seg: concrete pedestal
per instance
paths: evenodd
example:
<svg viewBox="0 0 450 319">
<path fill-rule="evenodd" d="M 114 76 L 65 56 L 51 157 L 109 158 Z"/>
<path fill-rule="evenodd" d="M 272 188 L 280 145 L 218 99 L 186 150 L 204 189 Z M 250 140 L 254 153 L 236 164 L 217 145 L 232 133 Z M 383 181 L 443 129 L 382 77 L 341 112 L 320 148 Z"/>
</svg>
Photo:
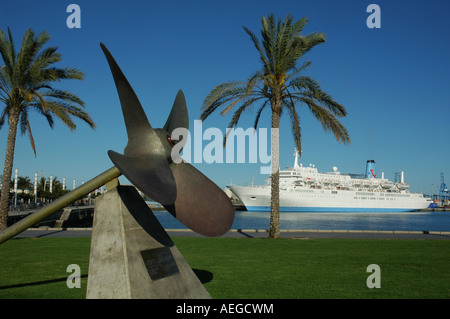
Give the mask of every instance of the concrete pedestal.
<svg viewBox="0 0 450 319">
<path fill-rule="evenodd" d="M 164 298 L 175 299 L 184 298 L 207 299 L 211 298 L 209 294 L 140 195 L 133 186 L 119 186 L 96 198 L 91 247 L 87 291 L 86 298 L 124 299 L 131 298 L 143 299 L 152 298 Z"/>
</svg>

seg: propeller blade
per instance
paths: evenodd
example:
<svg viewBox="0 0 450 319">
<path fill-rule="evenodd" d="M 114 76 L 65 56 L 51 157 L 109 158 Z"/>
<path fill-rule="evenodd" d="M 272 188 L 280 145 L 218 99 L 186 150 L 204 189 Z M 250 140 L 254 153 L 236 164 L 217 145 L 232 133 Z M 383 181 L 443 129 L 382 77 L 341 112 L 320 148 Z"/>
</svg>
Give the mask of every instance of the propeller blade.
<svg viewBox="0 0 450 319">
<path fill-rule="evenodd" d="M 121 104 L 128 136 L 128 143 L 124 151 L 124 153 L 129 155 L 142 153 L 142 150 L 147 148 L 141 146 L 149 144 L 151 140 L 155 135 L 154 131 L 151 126 L 137 96 L 122 71 L 109 51 L 103 43 L 100 44 L 110 67 L 115 83 Z"/>
<path fill-rule="evenodd" d="M 228 232 L 232 225 L 235 213 L 233 205 L 227 195 L 213 182 L 194 167 L 188 163 L 183 162 L 178 164 L 172 163 L 170 167 L 176 182 L 177 196 L 175 203 L 172 205 L 163 205 L 173 216 L 187 227 L 200 234 L 211 237 L 220 236 Z"/>
<path fill-rule="evenodd" d="M 177 128 L 182 128 L 189 129 L 189 118 L 185 98 L 184 93 L 180 90 L 179 90 L 176 97 L 170 113 L 166 122 L 164 126 L 164 130 L 166 130 L 169 134 L 170 137 L 173 130 Z"/>
<path fill-rule="evenodd" d="M 160 156 L 156 155 L 142 158 L 123 155 L 111 150 L 107 153 L 114 164 L 127 179 L 145 194 L 154 200 L 163 204 L 169 205 L 174 203 L 177 197 L 177 190 L 175 180 L 167 160 L 164 156 Z"/>
</svg>

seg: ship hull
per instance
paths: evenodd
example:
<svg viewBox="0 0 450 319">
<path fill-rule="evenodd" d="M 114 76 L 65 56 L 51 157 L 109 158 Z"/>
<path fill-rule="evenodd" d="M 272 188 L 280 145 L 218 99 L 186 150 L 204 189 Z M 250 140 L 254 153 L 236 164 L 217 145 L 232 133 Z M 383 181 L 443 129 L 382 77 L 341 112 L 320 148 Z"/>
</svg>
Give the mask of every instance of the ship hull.
<svg viewBox="0 0 450 319">
<path fill-rule="evenodd" d="M 300 189 L 294 191 L 280 190 L 280 212 L 363 212 L 368 213 L 375 212 L 412 212 L 427 208 L 431 202 L 421 194 L 409 193 L 403 193 L 369 192 L 349 190 Z M 242 201 L 248 211 L 261 212 L 270 211 L 270 187 L 230 186 L 230 190 Z"/>
</svg>

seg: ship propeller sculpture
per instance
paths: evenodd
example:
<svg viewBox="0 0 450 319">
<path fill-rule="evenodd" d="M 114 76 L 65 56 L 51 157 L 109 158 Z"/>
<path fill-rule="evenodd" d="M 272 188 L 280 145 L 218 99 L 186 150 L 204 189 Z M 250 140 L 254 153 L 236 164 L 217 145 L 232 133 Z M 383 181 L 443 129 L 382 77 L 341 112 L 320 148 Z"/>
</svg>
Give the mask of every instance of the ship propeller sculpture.
<svg viewBox="0 0 450 319">
<path fill-rule="evenodd" d="M 227 232 L 231 227 L 234 217 L 234 209 L 230 200 L 220 188 L 198 170 L 188 163 L 184 162 L 176 163 L 172 160 L 172 148 L 179 142 L 171 139 L 172 132 L 177 128 L 183 128 L 187 130 L 189 125 L 188 114 L 184 95 L 181 89 L 177 94 L 171 111 L 163 128 L 154 129 L 150 124 L 137 96 L 123 73 L 105 45 L 100 44 L 105 55 L 112 73 L 119 96 L 128 136 L 128 143 L 125 148 L 123 154 L 110 150 L 108 154 L 115 166 L 89 181 L 35 213 L 14 224 L 0 233 L 0 244 L 101 186 L 118 177 L 122 174 L 141 191 L 154 200 L 161 203 L 172 215 L 187 227 L 200 234 L 207 236 L 220 236 Z"/>
</svg>

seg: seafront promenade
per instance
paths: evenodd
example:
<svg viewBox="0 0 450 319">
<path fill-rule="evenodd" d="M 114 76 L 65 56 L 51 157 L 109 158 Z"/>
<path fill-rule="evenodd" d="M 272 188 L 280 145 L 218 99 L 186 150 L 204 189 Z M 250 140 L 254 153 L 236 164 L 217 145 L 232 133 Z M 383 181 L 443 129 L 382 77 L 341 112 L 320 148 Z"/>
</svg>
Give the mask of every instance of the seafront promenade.
<svg viewBox="0 0 450 319">
<path fill-rule="evenodd" d="M 309 229 L 297 229 L 295 226 L 288 229 L 281 229 L 281 238 L 305 239 L 324 238 L 385 239 L 450 239 L 450 231 L 445 227 L 436 227 L 427 223 L 422 224 L 418 221 L 420 229 L 417 225 L 411 225 L 411 230 L 405 230 L 405 220 L 401 220 L 403 230 L 385 230 L 388 229 L 395 229 L 392 224 L 380 223 L 377 230 L 376 223 L 373 225 L 375 230 L 367 230 L 364 225 L 355 224 L 354 219 L 355 215 L 351 215 L 353 219 L 347 222 L 341 222 L 336 224 L 335 229 L 322 229 L 323 224 L 307 222 L 306 224 Z M 88 205 L 86 206 L 73 206 L 65 208 L 63 212 L 58 216 L 42 222 L 16 236 L 17 238 L 30 237 L 90 237 L 92 232 L 92 221 L 94 205 Z M 234 238 L 268 238 L 268 231 L 262 223 L 254 220 L 242 222 L 242 220 L 228 232 L 221 237 Z M 179 237 L 202 237 L 189 229 L 174 227 L 169 223 L 164 227 L 170 236 Z M 10 218 L 18 217 L 23 219 L 23 212 L 10 213 Z M 394 220 L 394 224 L 399 223 L 401 214 L 397 214 Z M 433 218 L 433 222 L 443 223 L 435 218 L 436 215 L 425 215 Z M 447 216 L 448 212 L 440 212 L 441 216 Z M 153 211 L 157 212 L 159 207 L 152 207 Z M 434 214 L 428 210 L 423 213 Z M 165 218 L 164 214 L 158 217 Z M 324 228 L 329 228 L 326 223 Z M 32 212 L 27 211 L 26 215 Z M 412 215 L 415 218 L 419 215 Z M 448 219 L 444 219 L 446 224 Z M 238 217 L 242 218 L 243 214 Z"/>
<path fill-rule="evenodd" d="M 366 230 L 362 231 L 354 230 L 281 230 L 281 237 L 302 240 L 322 238 L 327 238 L 366 239 L 433 239 L 450 240 L 450 232 L 428 231 L 373 231 Z M 51 228 L 44 227 L 40 228 L 31 228 L 17 235 L 15 238 L 32 238 L 55 237 L 90 237 L 92 232 L 92 228 Z M 228 238 L 268 238 L 268 230 L 254 229 L 233 229 L 221 237 Z M 167 233 L 172 237 L 204 237 L 188 229 L 166 229 Z"/>
</svg>

